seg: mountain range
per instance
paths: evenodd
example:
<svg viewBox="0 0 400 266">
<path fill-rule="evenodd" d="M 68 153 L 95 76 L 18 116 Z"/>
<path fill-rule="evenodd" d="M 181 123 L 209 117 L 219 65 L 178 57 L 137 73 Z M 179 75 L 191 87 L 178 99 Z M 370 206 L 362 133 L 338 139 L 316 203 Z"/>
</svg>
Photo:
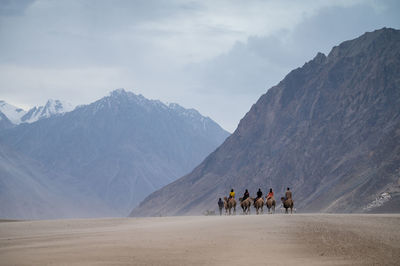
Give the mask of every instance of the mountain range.
<svg viewBox="0 0 400 266">
<path fill-rule="evenodd" d="M 151 100 L 120 88 L 112 92 L 107 96 L 91 104 L 80 106 L 71 111 L 41 119 L 31 123 L 23 123 L 0 131 L 0 148 L 3 158 L 10 158 L 3 161 L 0 170 L 2 174 L 0 190 L 7 193 L 0 207 L 0 218 L 28 218 L 81 217 L 84 209 L 89 211 L 83 216 L 124 216 L 146 196 L 153 191 L 189 172 L 226 139 L 229 134 L 208 117 L 204 117 L 194 109 L 186 109 L 176 104 L 167 105 L 159 101 Z M 61 206 L 55 215 L 49 210 Z M 46 109 L 59 111 L 56 105 Z M 76 202 L 86 202 L 76 208 Z M 47 105 L 40 113 L 44 115 Z M 45 212 L 42 206 L 48 206 Z"/>
<path fill-rule="evenodd" d="M 0 100 L 0 130 L 2 129 L 9 128 L 22 123 L 31 123 L 39 120 L 44 118 L 48 118 L 55 115 L 60 115 L 66 112 L 72 111 L 74 109 L 72 105 L 68 103 L 57 100 L 49 99 L 44 106 L 34 107 L 27 111 L 25 111 L 21 108 L 9 104 L 2 100 Z"/>
<path fill-rule="evenodd" d="M 400 212 L 400 30 L 384 28 L 373 32 L 368 32 L 354 40 L 346 41 L 333 48 L 328 56 L 321 53 L 303 66 L 292 71 L 278 84 L 261 96 L 241 121 L 233 134 L 190 173 L 146 197 L 140 205 L 131 212 L 131 216 L 152 216 L 201 214 L 208 210 L 216 210 L 218 197 L 227 196 L 231 188 L 235 189 L 238 196 L 247 189 L 254 195 L 259 187 L 265 192 L 273 187 L 278 203 L 287 186 L 291 188 L 296 209 L 300 212 Z"/>
</svg>

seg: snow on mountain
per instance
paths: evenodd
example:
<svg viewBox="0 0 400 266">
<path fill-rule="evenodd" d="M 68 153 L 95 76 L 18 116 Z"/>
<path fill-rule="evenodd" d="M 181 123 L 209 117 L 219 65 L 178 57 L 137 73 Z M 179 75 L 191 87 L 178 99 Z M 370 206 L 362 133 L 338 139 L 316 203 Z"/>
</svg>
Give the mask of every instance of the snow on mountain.
<svg viewBox="0 0 400 266">
<path fill-rule="evenodd" d="M 93 112 L 96 112 L 100 109 L 107 105 L 109 108 L 113 104 L 120 104 L 124 102 L 131 104 L 135 103 L 148 111 L 155 110 L 172 113 L 177 115 L 190 122 L 191 125 L 198 130 L 206 131 L 215 126 L 215 123 L 211 118 L 202 116 L 197 110 L 193 109 L 187 109 L 176 103 L 164 103 L 159 100 L 146 99 L 143 95 L 134 93 L 126 90 L 122 88 L 110 92 L 109 96 L 105 97 L 100 100 L 96 102 L 96 107 Z"/>
<path fill-rule="evenodd" d="M 141 95 L 120 89 L 90 104 L 81 106 L 70 112 L 32 123 L 26 123 L 7 130 L 0 131 L 0 149 L 1 144 L 43 166 L 62 177 L 72 177 L 67 181 L 85 191 L 90 191 L 105 204 L 103 216 L 121 215 L 125 216 L 149 194 L 189 172 L 222 143 L 229 135 L 218 124 L 194 111 L 185 109 L 176 105 L 170 107 L 160 101 L 147 99 Z M 2 191 L 6 191 L 14 183 L 10 182 Z M 9 198 L 18 192 L 10 189 Z M 10 180 L 19 173 L 9 173 Z M 19 210 L 23 210 L 22 205 L 18 205 Z M 191 116 L 197 114 L 198 120 Z"/>
<path fill-rule="evenodd" d="M 209 117 L 205 117 L 200 114 L 197 110 L 193 109 L 186 109 L 178 104 L 174 103 L 169 103 L 168 106 L 169 109 L 172 110 L 177 113 L 181 116 L 192 121 L 195 125 L 199 125 L 203 130 L 207 130 L 208 127 L 213 125 L 215 122 L 211 119 Z"/>
<path fill-rule="evenodd" d="M 26 113 L 27 112 L 20 108 L 7 103 L 4 101 L 0 100 L 0 112 L 1 112 L 14 124 L 19 124 L 21 120 L 21 116 L 22 118 Z"/>
<path fill-rule="evenodd" d="M 49 99 L 44 106 L 34 107 L 27 111 L 26 111 L 21 108 L 12 105 L 0 100 L 0 111 L 9 121 L 15 125 L 22 123 L 31 123 L 39 120 L 44 118 L 48 118 L 54 115 L 62 114 L 71 111 L 75 108 L 71 104 L 58 100 Z"/>
<path fill-rule="evenodd" d="M 49 99 L 51 100 L 48 100 L 45 106 L 34 107 L 27 112 L 22 118 L 21 116 L 21 122 L 31 123 L 37 121 L 41 119 L 50 117 L 54 115 L 61 114 L 71 111 L 74 109 L 72 105 L 68 103 L 57 100 Z"/>
</svg>

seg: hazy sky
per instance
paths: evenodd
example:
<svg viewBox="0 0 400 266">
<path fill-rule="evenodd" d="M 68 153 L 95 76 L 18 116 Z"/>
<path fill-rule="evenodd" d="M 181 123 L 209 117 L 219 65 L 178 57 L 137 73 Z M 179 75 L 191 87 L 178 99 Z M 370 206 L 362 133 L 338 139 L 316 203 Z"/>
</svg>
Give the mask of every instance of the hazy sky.
<svg viewBox="0 0 400 266">
<path fill-rule="evenodd" d="M 333 46 L 369 31 L 385 27 L 400 28 L 400 1 L 316 1 L 300 1 L 212 0 L 194 1 L 162 0 L 124 1 L 80 0 L 34 1 L 28 0 L 0 1 L 0 99 L 27 109 L 35 105 L 43 105 L 48 98 L 66 100 L 76 105 L 89 103 L 106 95 L 113 89 L 125 88 L 151 99 L 158 99 L 164 102 L 176 102 L 187 108 L 194 108 L 213 119 L 226 129 L 232 132 L 240 120 L 261 95 L 278 82 L 291 70 L 312 59 L 319 51 L 327 54 Z"/>
</svg>

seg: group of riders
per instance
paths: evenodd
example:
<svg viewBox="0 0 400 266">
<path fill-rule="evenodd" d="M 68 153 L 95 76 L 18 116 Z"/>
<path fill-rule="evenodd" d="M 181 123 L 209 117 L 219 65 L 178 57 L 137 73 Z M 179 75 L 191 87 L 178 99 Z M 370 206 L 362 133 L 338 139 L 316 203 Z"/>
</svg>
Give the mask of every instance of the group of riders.
<svg viewBox="0 0 400 266">
<path fill-rule="evenodd" d="M 291 192 L 289 187 L 287 187 L 287 189 L 285 193 L 285 197 L 281 198 L 283 202 L 288 201 L 286 200 L 292 199 L 292 192 Z M 253 204 L 255 204 L 257 200 L 263 197 L 263 193 L 260 188 L 259 188 L 256 194 L 257 196 L 254 200 Z M 274 193 L 272 189 L 271 187 L 265 199 L 267 202 L 270 198 L 274 200 Z M 240 202 L 242 202 L 251 196 L 250 195 L 247 188 L 244 193 L 242 198 L 240 198 Z M 218 204 L 220 212 L 220 215 L 222 215 L 222 210 L 224 206 L 224 201 L 220 198 L 219 197 Z M 231 198 L 235 199 L 235 192 L 232 188 L 227 199 L 225 198 L 228 202 Z"/>
</svg>

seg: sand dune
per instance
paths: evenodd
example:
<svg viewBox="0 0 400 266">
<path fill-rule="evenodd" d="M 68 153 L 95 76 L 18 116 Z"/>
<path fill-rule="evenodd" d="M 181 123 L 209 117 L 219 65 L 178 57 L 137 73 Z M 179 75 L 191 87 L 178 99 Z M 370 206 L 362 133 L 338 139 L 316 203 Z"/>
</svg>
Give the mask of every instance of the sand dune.
<svg viewBox="0 0 400 266">
<path fill-rule="evenodd" d="M 0 222 L 0 265 L 189 265 L 355 265 L 375 264 L 382 265 L 400 265 L 400 215 L 351 215 L 303 214 L 287 215 L 277 214 L 275 215 L 247 216 L 236 215 L 231 217 L 223 216 L 139 218 L 65 220 L 10 222 Z"/>
</svg>

